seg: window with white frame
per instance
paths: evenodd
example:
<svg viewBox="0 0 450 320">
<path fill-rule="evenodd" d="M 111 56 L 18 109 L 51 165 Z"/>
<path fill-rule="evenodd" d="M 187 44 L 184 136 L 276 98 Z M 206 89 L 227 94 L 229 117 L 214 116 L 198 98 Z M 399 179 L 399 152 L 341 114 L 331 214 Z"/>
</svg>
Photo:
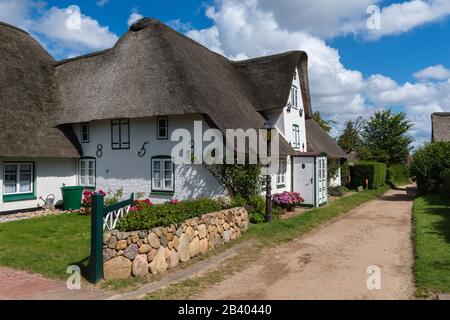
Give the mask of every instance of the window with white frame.
<svg viewBox="0 0 450 320">
<path fill-rule="evenodd" d="M 287 184 L 286 183 L 286 174 L 287 168 L 286 163 L 286 159 L 279 159 L 278 164 L 277 180 L 277 184 L 278 186 Z"/>
<path fill-rule="evenodd" d="M 166 117 L 158 117 L 157 120 L 157 139 L 168 139 L 168 118 Z"/>
<path fill-rule="evenodd" d="M 294 108 L 298 108 L 298 88 L 296 86 L 292 86 L 291 91 L 291 101 L 292 105 Z"/>
<path fill-rule="evenodd" d="M 19 194 L 28 194 L 34 192 L 33 188 L 34 176 L 33 167 L 33 163 L 4 163 L 4 177 L 3 181 L 4 187 L 4 195 Z"/>
<path fill-rule="evenodd" d="M 96 160 L 93 158 L 85 158 L 79 160 L 79 184 L 80 186 L 89 187 L 95 187 L 96 185 Z"/>
<path fill-rule="evenodd" d="M 80 125 L 81 137 L 81 142 L 84 143 L 89 143 L 89 125 L 88 123 L 84 123 Z"/>
<path fill-rule="evenodd" d="M 112 149 L 116 150 L 117 149 L 130 149 L 130 130 L 129 119 L 115 119 L 111 121 L 111 139 Z"/>
<path fill-rule="evenodd" d="M 168 157 L 157 157 L 152 159 L 152 191 L 173 192 L 174 190 L 174 167 L 172 159 Z"/>
<path fill-rule="evenodd" d="M 300 149 L 300 129 L 298 125 L 293 125 L 293 145 L 294 149 Z"/>
</svg>

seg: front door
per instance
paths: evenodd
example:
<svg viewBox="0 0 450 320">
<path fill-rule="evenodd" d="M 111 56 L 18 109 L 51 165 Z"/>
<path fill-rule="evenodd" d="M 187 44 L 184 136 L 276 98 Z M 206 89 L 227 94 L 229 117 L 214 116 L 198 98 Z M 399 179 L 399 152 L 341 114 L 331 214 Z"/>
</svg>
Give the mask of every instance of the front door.
<svg viewBox="0 0 450 320">
<path fill-rule="evenodd" d="M 327 192 L 328 194 L 327 185 L 327 158 L 325 157 L 317 157 L 316 160 L 316 177 L 317 185 L 316 190 L 317 196 L 316 200 L 318 205 L 321 205 L 327 202 Z"/>
<path fill-rule="evenodd" d="M 305 200 L 303 204 L 306 205 L 315 206 L 314 177 L 314 165 L 315 167 L 314 157 L 293 157 L 292 162 L 293 162 L 292 173 L 293 184 L 292 185 L 294 192 L 299 192 L 300 194 Z"/>
</svg>

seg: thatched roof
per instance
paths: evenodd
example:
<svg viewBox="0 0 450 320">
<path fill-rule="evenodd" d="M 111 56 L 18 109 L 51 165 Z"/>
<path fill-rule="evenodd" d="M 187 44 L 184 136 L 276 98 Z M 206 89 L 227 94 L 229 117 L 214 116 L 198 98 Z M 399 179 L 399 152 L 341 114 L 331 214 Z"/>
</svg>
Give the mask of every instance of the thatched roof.
<svg viewBox="0 0 450 320">
<path fill-rule="evenodd" d="M 261 128 L 265 120 L 259 111 L 284 107 L 288 101 L 290 86 L 296 65 L 306 68 L 306 54 L 302 52 L 294 52 L 258 59 L 237 62 L 233 62 L 222 56 L 213 52 L 187 37 L 173 30 L 157 20 L 145 18 L 134 24 L 112 49 L 82 57 L 61 61 L 56 65 L 58 82 L 61 90 L 65 112 L 59 121 L 62 124 L 123 117 L 134 118 L 150 117 L 162 115 L 202 114 L 218 128 L 223 131 L 229 128 Z M 282 138 L 280 153 L 291 154 L 295 150 Z"/>
<path fill-rule="evenodd" d="M 25 32 L 7 24 L 0 23 L 0 145 L 0 157 L 79 157 L 78 151 L 62 131 L 55 127 L 62 113 L 62 107 L 58 101 L 54 74 L 53 59 L 41 46 L 38 42 Z M 72 135 L 71 128 L 63 128 L 68 136 Z"/>
<path fill-rule="evenodd" d="M 448 112 L 442 112 L 438 113 L 433 113 L 432 116 L 432 140 L 435 141 L 450 141 L 450 113 Z"/>
<path fill-rule="evenodd" d="M 333 139 L 312 119 L 306 119 L 306 129 L 307 145 L 308 152 L 325 153 L 329 156 L 336 159 L 346 159 L 347 155 L 339 146 L 334 139 Z"/>
</svg>

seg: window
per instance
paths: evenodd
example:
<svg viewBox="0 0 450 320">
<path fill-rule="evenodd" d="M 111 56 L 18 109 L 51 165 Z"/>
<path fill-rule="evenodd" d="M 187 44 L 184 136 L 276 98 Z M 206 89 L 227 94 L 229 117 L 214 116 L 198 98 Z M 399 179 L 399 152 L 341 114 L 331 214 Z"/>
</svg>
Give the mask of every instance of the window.
<svg viewBox="0 0 450 320">
<path fill-rule="evenodd" d="M 33 188 L 34 180 L 34 167 L 33 163 L 5 163 L 4 166 L 4 195 L 30 194 L 34 192 Z"/>
<path fill-rule="evenodd" d="M 81 137 L 81 143 L 89 143 L 89 125 L 88 123 L 84 123 L 80 125 Z"/>
<path fill-rule="evenodd" d="M 91 187 L 95 187 L 96 185 L 96 160 L 93 158 L 85 158 L 79 160 L 79 182 L 80 186 Z"/>
<path fill-rule="evenodd" d="M 111 131 L 112 149 L 130 149 L 130 136 L 129 119 L 116 119 L 111 121 Z"/>
<path fill-rule="evenodd" d="M 158 117 L 157 120 L 157 139 L 168 139 L 168 118 L 166 117 Z"/>
<path fill-rule="evenodd" d="M 291 91 L 291 99 L 292 105 L 294 108 L 298 108 L 298 88 L 294 86 L 292 86 Z"/>
<path fill-rule="evenodd" d="M 286 159 L 279 159 L 278 165 L 277 180 L 277 186 L 284 186 L 286 182 L 286 172 L 287 168 L 286 163 Z"/>
<path fill-rule="evenodd" d="M 294 149 L 300 149 L 300 130 L 298 125 L 293 125 L 293 145 Z"/>
<path fill-rule="evenodd" d="M 174 192 L 174 166 L 171 157 L 156 157 L 152 159 L 152 191 L 161 192 Z"/>
</svg>

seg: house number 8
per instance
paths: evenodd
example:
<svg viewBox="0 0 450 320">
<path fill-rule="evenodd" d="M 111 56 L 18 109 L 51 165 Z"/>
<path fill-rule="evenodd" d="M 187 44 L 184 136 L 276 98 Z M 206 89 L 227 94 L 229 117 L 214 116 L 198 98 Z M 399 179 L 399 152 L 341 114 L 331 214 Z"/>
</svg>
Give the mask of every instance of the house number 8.
<svg viewBox="0 0 450 320">
<path fill-rule="evenodd" d="M 98 158 L 101 158 L 103 153 L 103 148 L 102 144 L 98 144 L 96 154 Z"/>
</svg>

